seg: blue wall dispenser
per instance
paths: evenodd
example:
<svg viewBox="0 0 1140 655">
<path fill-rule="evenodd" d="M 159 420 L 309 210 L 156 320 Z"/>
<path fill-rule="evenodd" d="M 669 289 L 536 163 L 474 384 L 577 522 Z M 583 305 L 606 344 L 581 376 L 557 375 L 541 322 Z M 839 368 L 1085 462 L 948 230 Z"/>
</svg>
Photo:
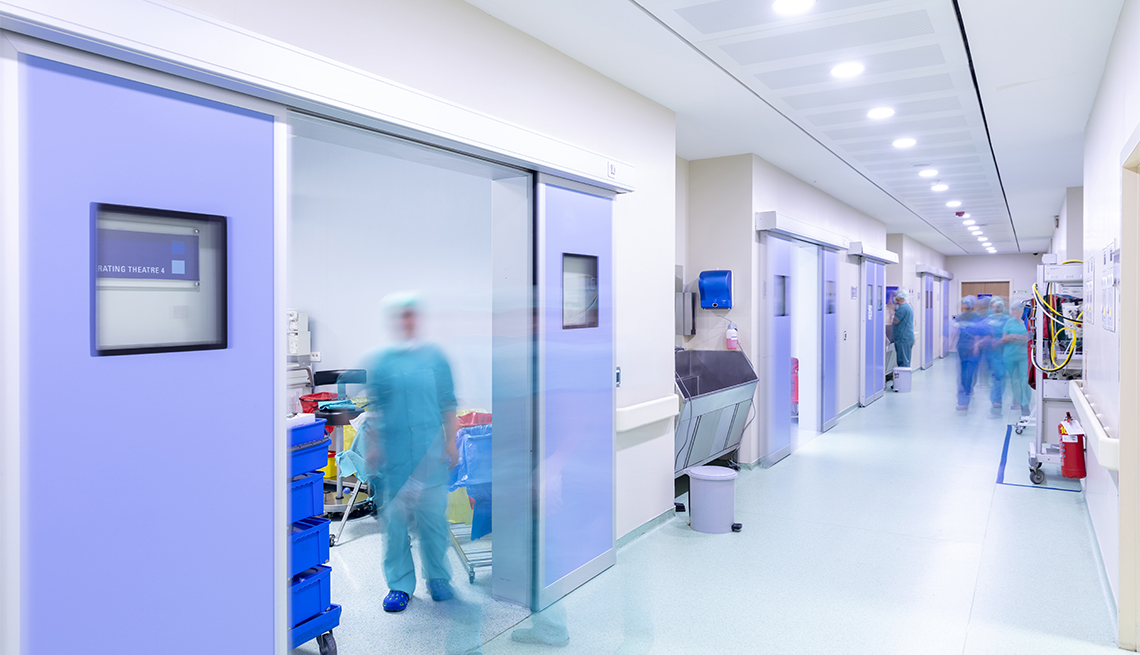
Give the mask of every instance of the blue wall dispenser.
<svg viewBox="0 0 1140 655">
<path fill-rule="evenodd" d="M 732 274 L 730 270 L 717 270 L 715 271 L 704 271 L 700 273 L 698 283 L 701 301 L 701 307 L 705 309 L 730 309 L 732 305 Z"/>
</svg>

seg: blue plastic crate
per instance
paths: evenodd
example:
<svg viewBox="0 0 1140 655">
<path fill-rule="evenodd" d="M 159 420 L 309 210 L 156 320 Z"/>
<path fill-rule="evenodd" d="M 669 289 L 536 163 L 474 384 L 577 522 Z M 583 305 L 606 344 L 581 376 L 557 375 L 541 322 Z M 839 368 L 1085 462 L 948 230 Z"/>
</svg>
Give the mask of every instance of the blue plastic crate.
<svg viewBox="0 0 1140 655">
<path fill-rule="evenodd" d="M 289 474 L 290 478 L 325 468 L 328 464 L 328 449 L 331 440 L 326 436 L 317 441 L 291 448 Z"/>
<path fill-rule="evenodd" d="M 329 608 L 331 604 L 330 576 L 331 568 L 327 566 L 319 565 L 301 573 L 293 578 L 290 593 L 290 612 L 291 626 L 296 626 L 320 614 Z"/>
<path fill-rule="evenodd" d="M 326 419 L 317 419 L 313 422 L 293 426 L 289 428 L 289 445 L 291 448 L 319 440 L 325 436 Z"/>
<path fill-rule="evenodd" d="M 289 481 L 289 519 L 291 523 L 318 516 L 324 513 L 324 495 L 323 472 L 317 471 Z"/>
<path fill-rule="evenodd" d="M 308 569 L 325 563 L 329 558 L 329 532 L 330 520 L 323 518 L 315 517 L 294 522 L 291 527 L 290 560 L 289 568 L 290 576 L 294 576 Z"/>
<path fill-rule="evenodd" d="M 326 610 L 320 614 L 291 629 L 289 633 L 289 648 L 292 649 L 338 627 L 342 610 L 341 606 L 333 604 Z"/>
</svg>

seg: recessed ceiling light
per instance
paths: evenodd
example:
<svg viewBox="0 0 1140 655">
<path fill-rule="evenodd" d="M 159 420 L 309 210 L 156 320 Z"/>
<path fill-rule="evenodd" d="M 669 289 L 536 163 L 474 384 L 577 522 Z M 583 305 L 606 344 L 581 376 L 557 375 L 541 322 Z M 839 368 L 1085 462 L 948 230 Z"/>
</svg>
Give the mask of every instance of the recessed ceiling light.
<svg viewBox="0 0 1140 655">
<path fill-rule="evenodd" d="M 911 138 L 901 138 L 894 141 L 892 145 L 897 148 L 903 149 L 913 147 L 917 143 L 915 139 Z"/>
<path fill-rule="evenodd" d="M 979 236 L 978 239 L 979 242 L 983 242 L 986 241 L 987 238 L 983 236 Z"/>
<path fill-rule="evenodd" d="M 976 223 L 975 222 L 974 220 L 966 220 L 962 222 L 964 223 L 963 224 L 968 226 L 972 226 Z"/>
<path fill-rule="evenodd" d="M 777 13 L 786 16 L 792 16 L 804 13 L 812 8 L 815 4 L 815 0 L 776 0 L 772 6 L 773 10 Z"/>
<path fill-rule="evenodd" d="M 934 177 L 938 175 L 938 171 L 935 169 L 927 169 L 919 172 L 919 176 L 927 178 Z"/>
<path fill-rule="evenodd" d="M 969 213 L 964 213 L 960 216 L 963 218 L 969 219 L 971 216 Z"/>
<path fill-rule="evenodd" d="M 938 183 L 931 186 L 932 191 L 940 192 L 948 190 L 949 186 L 943 183 Z"/>
<path fill-rule="evenodd" d="M 989 253 L 992 254 L 996 254 L 996 249 L 989 249 Z"/>
<path fill-rule="evenodd" d="M 961 206 L 962 202 L 955 200 L 954 201 L 950 201 L 946 203 L 946 206 L 951 208 L 955 208 Z"/>
<path fill-rule="evenodd" d="M 879 107 L 871 110 L 867 113 L 868 118 L 879 120 L 888 118 L 892 116 L 896 113 L 894 109 L 887 107 Z"/>
<path fill-rule="evenodd" d="M 845 62 L 839 64 L 832 68 L 830 72 L 832 76 L 839 78 L 849 78 L 857 76 L 863 73 L 865 68 L 860 62 Z"/>
<path fill-rule="evenodd" d="M 988 242 L 983 243 L 983 247 L 984 246 L 988 248 L 992 246 L 992 243 L 987 241 Z"/>
</svg>

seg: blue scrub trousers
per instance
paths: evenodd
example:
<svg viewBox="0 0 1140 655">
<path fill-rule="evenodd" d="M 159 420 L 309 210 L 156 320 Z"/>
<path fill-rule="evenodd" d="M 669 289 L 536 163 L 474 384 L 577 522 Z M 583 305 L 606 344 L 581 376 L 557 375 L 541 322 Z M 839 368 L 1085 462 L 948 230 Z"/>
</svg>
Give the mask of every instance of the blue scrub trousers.
<svg viewBox="0 0 1140 655">
<path fill-rule="evenodd" d="M 1023 415 L 1028 415 L 1031 398 L 1031 391 L 1028 381 L 1028 360 L 1025 356 L 1019 359 L 1005 359 L 1006 376 L 1009 380 L 1011 388 L 1013 405 L 1019 405 Z"/>
<path fill-rule="evenodd" d="M 895 340 L 897 366 L 902 367 L 911 367 L 911 357 L 914 341 L 912 340 L 909 341 Z"/>
<path fill-rule="evenodd" d="M 990 369 L 992 377 L 991 395 L 991 402 L 994 406 L 994 409 L 1001 409 L 1003 398 L 1005 383 L 1005 366 L 1003 357 L 999 349 L 996 353 L 988 355 L 986 359 Z"/>
<path fill-rule="evenodd" d="M 959 407 L 968 407 L 972 393 L 978 366 L 980 359 L 976 356 L 972 357 L 964 356 L 960 355 L 961 368 L 958 389 L 958 394 L 957 399 Z"/>
<path fill-rule="evenodd" d="M 409 524 L 413 515 L 418 530 L 421 564 L 425 579 L 451 579 L 446 553 L 448 542 L 448 525 L 446 515 L 447 496 L 446 485 L 435 485 L 416 490 L 414 481 L 409 480 L 410 484 L 405 484 L 388 503 L 384 510 L 386 522 L 385 535 L 384 570 L 389 589 L 412 595 L 416 587 L 416 574 L 411 552 Z"/>
</svg>

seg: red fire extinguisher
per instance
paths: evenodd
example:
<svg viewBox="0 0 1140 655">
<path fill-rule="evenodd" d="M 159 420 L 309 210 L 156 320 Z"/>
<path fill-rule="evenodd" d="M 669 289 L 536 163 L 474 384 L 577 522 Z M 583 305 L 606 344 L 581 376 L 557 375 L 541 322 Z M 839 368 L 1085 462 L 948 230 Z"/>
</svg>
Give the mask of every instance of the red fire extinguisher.
<svg viewBox="0 0 1140 655">
<path fill-rule="evenodd" d="M 1084 431 L 1080 424 L 1072 418 L 1070 414 L 1066 412 L 1066 417 L 1058 426 L 1060 438 L 1062 473 L 1065 478 L 1079 479 L 1086 477 L 1086 470 L 1084 454 Z"/>
</svg>

